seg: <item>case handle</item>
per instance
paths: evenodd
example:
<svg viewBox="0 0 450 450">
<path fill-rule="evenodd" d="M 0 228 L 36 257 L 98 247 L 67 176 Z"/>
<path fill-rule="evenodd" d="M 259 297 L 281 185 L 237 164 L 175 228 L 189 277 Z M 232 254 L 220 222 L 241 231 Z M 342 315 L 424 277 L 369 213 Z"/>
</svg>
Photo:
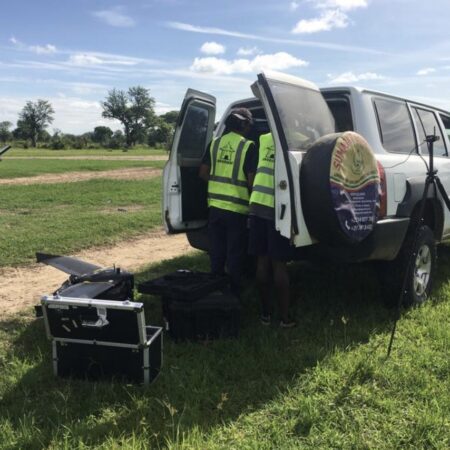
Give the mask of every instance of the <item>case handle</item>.
<svg viewBox="0 0 450 450">
<path fill-rule="evenodd" d="M 100 329 L 108 325 L 110 323 L 107 319 L 107 312 L 106 308 L 96 308 L 97 312 L 97 320 L 83 320 L 81 321 L 81 325 L 82 327 L 91 328 L 95 328 Z"/>
</svg>

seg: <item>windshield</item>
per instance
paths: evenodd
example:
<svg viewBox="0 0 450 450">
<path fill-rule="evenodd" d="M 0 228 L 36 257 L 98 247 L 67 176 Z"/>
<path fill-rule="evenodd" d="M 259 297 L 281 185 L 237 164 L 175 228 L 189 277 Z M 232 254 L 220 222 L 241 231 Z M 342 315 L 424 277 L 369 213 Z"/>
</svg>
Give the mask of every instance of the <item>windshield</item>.
<svg viewBox="0 0 450 450">
<path fill-rule="evenodd" d="M 335 132 L 335 123 L 332 115 L 325 101 L 320 92 L 309 88 L 285 83 L 278 81 L 267 80 L 269 85 L 279 114 L 289 150 L 301 151 L 309 148 L 315 140 L 327 134 Z"/>
</svg>

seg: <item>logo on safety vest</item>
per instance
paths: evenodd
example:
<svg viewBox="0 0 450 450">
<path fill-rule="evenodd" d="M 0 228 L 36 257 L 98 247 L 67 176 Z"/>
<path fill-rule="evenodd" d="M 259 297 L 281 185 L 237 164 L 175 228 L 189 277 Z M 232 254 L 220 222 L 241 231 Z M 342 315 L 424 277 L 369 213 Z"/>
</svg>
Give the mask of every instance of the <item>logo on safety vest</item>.
<svg viewBox="0 0 450 450">
<path fill-rule="evenodd" d="M 227 143 L 225 146 L 220 148 L 220 154 L 219 152 L 218 162 L 226 164 L 233 164 L 234 158 L 235 150 L 231 144 Z"/>
<path fill-rule="evenodd" d="M 273 162 L 274 160 L 275 155 L 274 154 L 274 146 L 268 146 L 267 149 L 266 153 L 263 159 L 265 161 L 269 162 Z"/>
</svg>

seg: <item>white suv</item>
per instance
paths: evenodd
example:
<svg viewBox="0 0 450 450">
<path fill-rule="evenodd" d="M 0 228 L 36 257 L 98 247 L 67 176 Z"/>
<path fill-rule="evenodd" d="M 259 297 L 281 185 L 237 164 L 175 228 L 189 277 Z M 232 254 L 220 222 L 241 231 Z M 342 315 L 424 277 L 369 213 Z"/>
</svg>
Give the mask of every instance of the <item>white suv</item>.
<svg viewBox="0 0 450 450">
<path fill-rule="evenodd" d="M 424 219 L 417 239 L 413 239 L 413 219 L 417 216 L 426 176 L 427 147 L 424 143 L 425 136 L 436 133 L 440 139 L 435 144 L 435 167 L 446 191 L 450 193 L 450 112 L 379 92 L 351 87 L 342 87 L 319 89 L 312 83 L 292 76 L 271 72 L 258 74 L 257 81 L 250 87 L 255 97 L 235 102 L 227 109 L 219 123 L 215 126 L 215 98 L 207 94 L 192 90 L 187 91 L 180 113 L 169 160 L 164 169 L 163 182 L 163 218 L 167 233 L 187 232 L 190 243 L 197 248 L 207 250 L 207 198 L 206 185 L 198 176 L 198 171 L 207 143 L 215 136 L 220 136 L 225 130 L 224 120 L 231 108 L 245 107 L 250 109 L 255 120 L 252 139 L 256 141 L 260 134 L 271 131 L 276 145 L 275 160 L 275 218 L 277 230 L 297 247 L 300 258 L 325 258 L 339 261 L 356 262 L 372 260 L 385 261 L 383 265 L 391 293 L 398 293 L 411 249 L 415 245 L 417 257 L 408 275 L 406 303 L 419 303 L 425 299 L 430 291 L 436 256 L 435 244 L 450 236 L 450 213 L 446 208 L 441 197 L 430 189 L 425 209 Z M 308 211 L 321 210 L 323 203 L 316 192 L 309 190 L 302 178 L 302 161 L 318 139 L 331 133 L 353 131 L 363 136 L 370 146 L 377 161 L 381 185 L 377 222 L 369 236 L 360 242 L 350 245 L 343 242 L 320 242 L 308 219 Z M 302 140 L 297 142 L 292 132 L 292 126 L 297 127 Z"/>
</svg>

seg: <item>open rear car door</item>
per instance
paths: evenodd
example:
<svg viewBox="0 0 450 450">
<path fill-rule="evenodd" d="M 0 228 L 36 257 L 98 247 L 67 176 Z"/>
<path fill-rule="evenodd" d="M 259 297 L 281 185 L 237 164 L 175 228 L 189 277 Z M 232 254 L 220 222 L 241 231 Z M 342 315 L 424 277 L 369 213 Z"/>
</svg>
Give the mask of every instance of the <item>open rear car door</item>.
<svg viewBox="0 0 450 450">
<path fill-rule="evenodd" d="M 275 217 L 276 229 L 298 247 L 312 244 L 313 240 L 306 226 L 301 205 L 300 167 L 303 156 L 315 140 L 320 137 L 335 131 L 334 121 L 328 107 L 317 86 L 305 80 L 292 76 L 270 71 L 265 71 L 258 75 L 258 81 L 252 85 L 253 94 L 260 99 L 265 111 L 274 140 L 275 146 Z"/>
<path fill-rule="evenodd" d="M 187 90 L 177 123 L 169 159 L 165 166 L 163 173 L 163 219 L 167 233 L 174 233 L 201 228 L 206 225 L 208 212 L 207 205 L 207 184 L 199 178 L 198 172 L 205 149 L 212 138 L 214 127 L 216 107 L 216 99 L 211 95 L 190 89 Z"/>
</svg>

